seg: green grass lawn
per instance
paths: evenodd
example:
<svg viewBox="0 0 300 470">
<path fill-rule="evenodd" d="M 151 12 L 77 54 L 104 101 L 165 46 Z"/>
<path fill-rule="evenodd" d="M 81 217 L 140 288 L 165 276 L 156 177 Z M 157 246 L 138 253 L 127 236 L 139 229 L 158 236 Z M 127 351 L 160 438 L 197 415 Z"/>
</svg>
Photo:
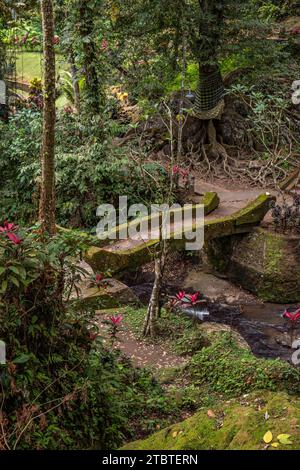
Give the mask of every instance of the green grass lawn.
<svg viewBox="0 0 300 470">
<path fill-rule="evenodd" d="M 22 52 L 17 55 L 17 81 L 29 82 L 34 78 L 42 78 L 42 64 L 41 60 L 42 54 L 38 52 Z M 68 66 L 61 54 L 56 54 L 56 72 L 58 76 L 61 71 L 64 71 L 68 69 Z M 59 109 L 63 108 L 68 102 L 67 98 L 62 94 L 57 100 L 56 104 Z"/>
<path fill-rule="evenodd" d="M 37 77 L 38 78 L 42 78 L 42 64 L 41 60 L 42 54 L 39 52 L 22 52 L 17 54 L 17 79 L 21 81 L 29 82 L 33 78 Z M 68 68 L 67 64 L 64 60 L 63 56 L 57 53 L 56 58 L 56 69 L 58 74 L 63 70 L 67 70 Z"/>
</svg>

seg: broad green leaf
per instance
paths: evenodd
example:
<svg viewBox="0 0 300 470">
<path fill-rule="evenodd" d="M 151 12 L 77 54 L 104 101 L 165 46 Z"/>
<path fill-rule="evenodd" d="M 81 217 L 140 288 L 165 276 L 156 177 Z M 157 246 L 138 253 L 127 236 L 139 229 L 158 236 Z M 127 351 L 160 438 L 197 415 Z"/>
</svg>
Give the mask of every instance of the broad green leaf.
<svg viewBox="0 0 300 470">
<path fill-rule="evenodd" d="M 20 268 L 19 268 L 16 266 L 9 266 L 8 269 L 15 273 L 15 274 L 20 275 Z"/>
<path fill-rule="evenodd" d="M 16 357 L 13 361 L 14 364 L 23 364 L 27 362 L 30 358 L 30 355 L 26 354 L 21 354 L 21 355 Z"/>
<path fill-rule="evenodd" d="M 290 439 L 291 435 L 287 434 L 281 434 L 277 436 L 278 441 L 282 444 L 285 445 L 290 445 L 292 444 L 292 440 L 291 442 Z"/>
<path fill-rule="evenodd" d="M 7 282 L 6 278 L 5 281 L 4 279 L 1 285 L 0 293 L 4 294 L 6 292 L 8 283 Z"/>
<path fill-rule="evenodd" d="M 19 287 L 19 283 L 18 278 L 17 280 L 14 276 L 10 276 L 9 279 L 12 283 L 18 287 Z"/>
</svg>

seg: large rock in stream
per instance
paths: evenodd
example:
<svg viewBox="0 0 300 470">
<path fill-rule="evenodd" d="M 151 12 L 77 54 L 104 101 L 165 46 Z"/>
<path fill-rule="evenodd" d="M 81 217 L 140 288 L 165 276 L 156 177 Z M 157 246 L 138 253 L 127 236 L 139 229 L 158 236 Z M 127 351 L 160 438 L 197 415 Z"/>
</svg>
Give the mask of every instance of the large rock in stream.
<svg viewBox="0 0 300 470">
<path fill-rule="evenodd" d="M 101 309 L 111 309 L 120 307 L 126 305 L 139 305 L 139 300 L 129 287 L 118 280 L 110 278 L 105 286 L 97 287 L 88 287 L 84 288 L 79 297 L 73 296 L 72 300 L 75 304 L 90 308 L 94 310 Z"/>
<path fill-rule="evenodd" d="M 258 227 L 248 234 L 225 237 L 211 241 L 206 245 L 206 260 L 208 268 L 212 268 L 215 273 L 225 275 L 233 282 L 256 295 L 263 301 L 286 304 L 287 303 L 295 303 L 300 301 L 300 272 L 299 268 L 300 258 L 300 236 L 275 233 L 266 228 Z"/>
<path fill-rule="evenodd" d="M 273 233 L 263 228 L 257 228 L 251 233 L 235 241 L 233 245 L 233 249 L 228 271 L 229 278 L 248 290 L 254 293 L 261 299 L 265 301 L 280 303 L 292 303 L 300 301 L 300 236 L 291 236 Z"/>
</svg>

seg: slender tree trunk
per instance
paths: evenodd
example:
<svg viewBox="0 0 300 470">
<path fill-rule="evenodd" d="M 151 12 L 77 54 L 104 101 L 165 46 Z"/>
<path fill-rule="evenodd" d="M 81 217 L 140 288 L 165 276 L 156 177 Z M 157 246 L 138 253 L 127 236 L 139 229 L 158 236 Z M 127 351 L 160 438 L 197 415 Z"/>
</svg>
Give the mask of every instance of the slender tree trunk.
<svg viewBox="0 0 300 470">
<path fill-rule="evenodd" d="M 76 67 L 75 62 L 74 54 L 73 50 L 70 50 L 69 58 L 70 66 L 70 71 L 72 79 L 72 83 L 74 95 L 74 104 L 76 111 L 77 114 L 80 114 L 80 92 L 78 78 L 78 71 Z"/>
<path fill-rule="evenodd" d="M 184 103 L 185 87 L 186 70 L 187 66 L 186 53 L 186 35 L 185 31 L 183 35 L 182 50 L 182 62 L 181 85 L 181 92 L 180 101 L 179 118 L 178 133 L 177 156 L 177 163 L 178 165 L 182 156 L 182 142 L 184 123 L 184 114 L 183 107 Z"/>
<path fill-rule="evenodd" d="M 44 69 L 44 85 L 43 94 L 44 98 L 43 113 L 43 123 L 42 146 L 41 158 L 42 174 L 40 205 L 39 218 L 42 226 L 42 230 L 52 235 L 55 233 L 55 122 L 56 118 L 55 101 L 56 85 L 55 62 L 55 53 L 53 41 L 54 33 L 54 25 L 53 4 L 53 0 L 41 0 L 41 11 L 42 17 L 43 39 Z"/>
<path fill-rule="evenodd" d="M 145 320 L 143 335 L 148 336 L 154 337 L 156 333 L 156 322 L 159 315 L 160 305 L 160 299 L 162 283 L 166 257 L 166 244 L 167 243 L 163 242 L 163 247 L 161 252 L 159 256 L 155 260 L 155 279 L 150 300 Z"/>
</svg>

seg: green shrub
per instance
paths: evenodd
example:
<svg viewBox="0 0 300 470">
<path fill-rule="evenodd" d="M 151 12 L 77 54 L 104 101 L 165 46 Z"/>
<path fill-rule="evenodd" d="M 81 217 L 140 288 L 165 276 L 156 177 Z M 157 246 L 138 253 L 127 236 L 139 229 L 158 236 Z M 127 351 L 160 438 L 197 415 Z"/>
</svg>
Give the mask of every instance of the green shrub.
<svg viewBox="0 0 300 470">
<path fill-rule="evenodd" d="M 285 390 L 291 393 L 300 393 L 300 373 L 296 368 L 281 360 L 269 360 L 257 358 L 248 350 L 240 348 L 229 333 L 223 333 L 208 347 L 204 348 L 193 356 L 187 368 L 189 374 L 198 385 L 208 386 L 211 391 L 232 397 L 255 390 L 264 389 L 275 391 Z"/>
<path fill-rule="evenodd" d="M 86 246 L 71 233 L 60 235 L 50 240 L 41 240 L 38 230 L 30 232 L 18 232 L 15 227 L 6 226 L 0 235 L 0 316 L 0 339 L 6 343 L 7 360 L 5 365 L 0 365 L 1 383 L 0 391 L 2 430 L 0 437 L 0 449 L 114 449 L 126 438 L 136 437 L 134 423 L 139 422 L 141 430 L 154 430 L 154 424 L 174 413 L 174 409 L 164 395 L 160 387 L 147 371 L 134 369 L 130 363 L 117 352 L 105 348 L 96 328 L 91 321 L 94 313 L 87 310 L 74 310 L 68 300 L 68 296 L 78 277 L 75 260 Z"/>
<path fill-rule="evenodd" d="M 91 228 L 97 223 L 96 212 L 98 205 L 105 203 L 117 204 L 119 195 L 127 195 L 129 204 L 144 202 L 161 202 L 163 190 L 167 181 L 166 171 L 158 164 L 146 164 L 142 162 L 140 166 L 119 149 L 110 145 L 109 140 L 101 140 L 94 138 L 94 127 L 97 123 L 83 124 L 78 116 L 61 113 L 57 121 L 56 156 L 56 189 L 57 219 L 59 224 Z M 10 218 L 19 220 L 26 224 L 36 221 L 38 213 L 38 199 L 40 176 L 40 163 L 41 115 L 37 111 L 24 109 L 11 118 L 8 124 L 0 123 L 1 140 L 0 145 L 0 170 L 6 185 L 0 189 L 1 202 L 0 219 Z M 108 124 L 107 132 L 109 137 L 111 131 L 116 132 L 115 126 Z M 156 184 L 152 185 L 155 178 Z"/>
</svg>

